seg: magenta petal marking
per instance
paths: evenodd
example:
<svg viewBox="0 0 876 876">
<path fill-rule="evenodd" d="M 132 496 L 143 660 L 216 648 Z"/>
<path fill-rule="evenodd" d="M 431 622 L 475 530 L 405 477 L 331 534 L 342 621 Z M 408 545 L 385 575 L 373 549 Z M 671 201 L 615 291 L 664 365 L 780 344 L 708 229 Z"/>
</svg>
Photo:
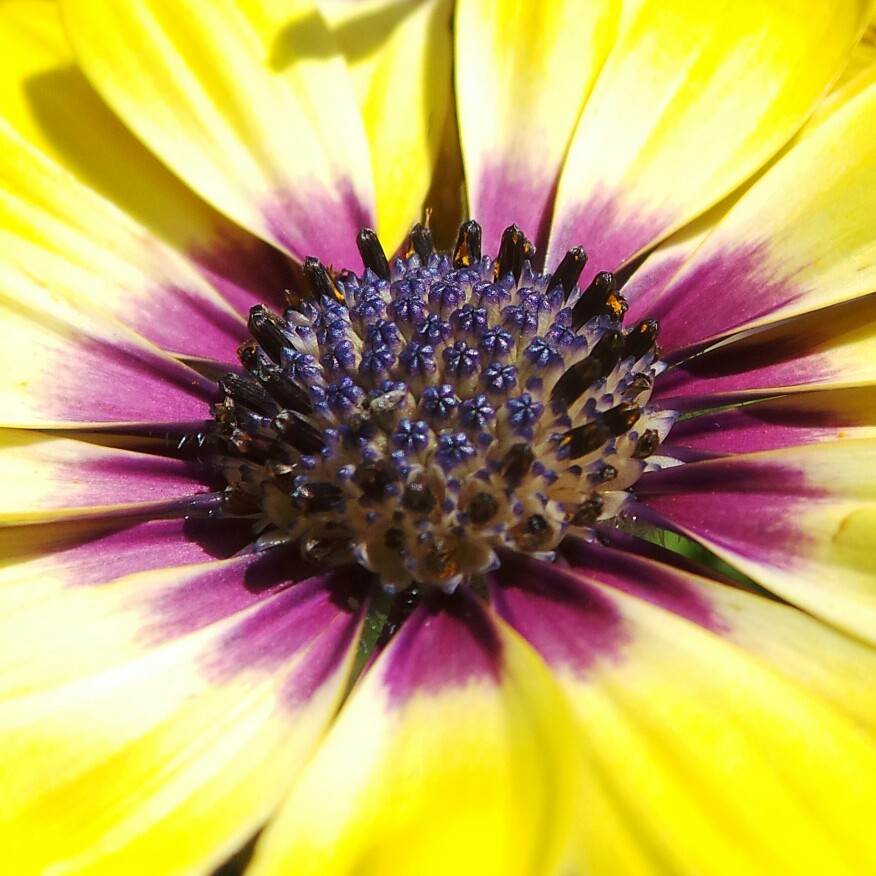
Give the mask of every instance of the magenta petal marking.
<svg viewBox="0 0 876 876">
<path fill-rule="evenodd" d="M 416 693 L 434 694 L 475 681 L 488 680 L 498 683 L 501 671 L 502 655 L 501 641 L 492 621 L 474 597 L 462 592 L 453 597 L 436 597 L 418 607 L 406 621 L 390 644 L 383 670 L 384 682 L 392 699 L 401 704 Z"/>
<path fill-rule="evenodd" d="M 374 226 L 374 219 L 370 211 L 360 203 L 351 184 L 339 179 L 331 194 L 316 186 L 310 192 L 299 189 L 294 194 L 282 193 L 263 209 L 268 226 L 275 240 L 302 261 L 308 256 L 314 256 L 327 265 L 339 270 L 346 268 L 357 271 L 361 261 L 356 244 L 356 237 L 361 228 Z"/>
<path fill-rule="evenodd" d="M 63 579 L 68 586 L 100 586 L 124 575 L 206 562 L 232 554 L 252 540 L 248 522 L 241 525 L 238 521 L 203 521 L 175 519 L 144 522 L 115 531 L 95 531 L 93 525 L 84 532 L 66 524 L 63 529 L 52 527 L 49 534 L 59 540 L 39 544 L 39 553 L 51 557 L 53 567 L 63 572 Z M 0 554 L 10 559 L 14 548 L 22 549 L 16 539 L 16 529 L 0 530 Z M 5 534 L 10 537 L 8 544 L 4 538 Z"/>
<path fill-rule="evenodd" d="M 800 297 L 805 290 L 795 289 L 787 279 L 775 277 L 775 268 L 768 261 L 763 244 L 714 254 L 691 270 L 670 281 L 650 307 L 650 314 L 661 322 L 661 343 L 669 354 L 690 347 L 695 348 L 704 341 L 729 334 L 736 328 L 765 316 Z"/>
<path fill-rule="evenodd" d="M 590 257 L 579 282 L 583 289 L 599 271 L 615 271 L 649 244 L 658 239 L 671 224 L 672 217 L 664 217 L 642 205 L 635 211 L 631 211 L 631 205 L 623 205 L 612 192 L 596 190 L 584 202 L 575 204 L 567 214 L 555 216 L 548 249 L 547 265 L 556 265 L 568 249 L 582 245 Z"/>
<path fill-rule="evenodd" d="M 188 421 L 203 420 L 211 402 L 218 400 L 218 390 L 216 384 L 174 361 L 139 347 L 122 343 L 115 345 L 93 341 L 86 341 L 70 350 L 70 355 L 46 360 L 44 372 L 34 381 L 40 402 L 39 422 L 106 423 Z"/>
<path fill-rule="evenodd" d="M 265 304 L 281 311 L 286 304 L 285 289 L 296 289 L 296 281 L 291 259 L 271 244 L 253 237 L 241 230 L 233 235 L 225 232 L 209 246 L 203 245 L 194 246 L 186 256 L 220 294 L 244 317 L 255 304 Z M 215 351 L 206 354 L 216 356 Z"/>
<path fill-rule="evenodd" d="M 842 429 L 856 424 L 831 412 L 814 410 L 802 404 L 796 406 L 785 404 L 779 407 L 766 402 L 707 414 L 683 420 L 675 425 L 663 447 L 670 453 L 676 444 L 684 448 L 712 454 L 749 453 L 836 439 Z"/>
<path fill-rule="evenodd" d="M 496 161 L 493 165 L 480 170 L 477 188 L 472 197 L 472 214 L 481 226 L 485 252 L 497 252 L 503 230 L 513 224 L 523 229 L 531 238 L 537 249 L 539 263 L 547 243 L 556 184 L 545 185 L 535 179 L 529 167 L 516 167 L 513 163 Z"/>
<path fill-rule="evenodd" d="M 724 632 L 728 627 L 715 615 L 712 605 L 688 583 L 686 572 L 660 561 L 674 559 L 672 555 L 657 549 L 649 550 L 647 545 L 631 537 L 619 534 L 612 538 L 613 547 L 596 542 L 587 543 L 578 539 L 569 539 L 562 545 L 562 554 L 581 578 L 596 580 L 678 615 L 714 632 Z M 627 552 L 630 547 L 637 553 Z"/>
<path fill-rule="evenodd" d="M 766 331 L 761 339 L 757 334 L 744 342 L 732 343 L 705 353 L 669 370 L 657 381 L 652 399 L 666 401 L 669 406 L 674 406 L 674 399 L 682 400 L 681 408 L 691 406 L 683 404 L 686 397 L 710 399 L 720 394 L 729 398 L 763 395 L 764 391 L 784 387 L 816 385 L 832 378 L 842 380 L 843 374 L 838 362 L 828 354 L 817 349 L 822 339 L 802 324 L 798 333 L 794 331 L 794 323 L 789 323 L 788 332 L 782 336 Z M 843 339 L 838 335 L 834 339 L 838 344 Z"/>
<path fill-rule="evenodd" d="M 592 665 L 603 659 L 620 661 L 629 636 L 618 609 L 604 594 L 568 571 L 549 563 L 516 556 L 511 562 L 506 562 L 490 579 L 490 589 L 494 606 L 498 614 L 519 632 L 551 666 L 570 670 L 583 677 Z"/>
<path fill-rule="evenodd" d="M 798 509 L 801 505 L 813 511 L 819 500 L 828 494 L 826 490 L 806 484 L 803 473 L 795 468 L 770 462 L 731 458 L 693 463 L 643 475 L 636 486 L 636 492 L 650 513 L 658 515 L 671 526 L 675 525 L 706 538 L 743 556 L 774 564 L 805 552 L 808 542 L 796 524 Z"/>
<path fill-rule="evenodd" d="M 291 586 L 284 584 L 277 589 L 251 593 L 245 586 L 241 575 L 237 583 L 237 592 L 226 589 L 229 610 L 236 611 L 235 606 L 261 601 L 261 605 L 242 619 L 211 652 L 207 669 L 219 681 L 230 678 L 244 670 L 275 672 L 296 655 L 307 649 L 314 649 L 294 675 L 289 695 L 302 697 L 316 688 L 337 663 L 367 608 L 367 587 L 373 577 L 353 567 L 343 569 L 305 579 Z"/>
<path fill-rule="evenodd" d="M 64 484 L 64 490 L 43 500 L 40 506 L 52 508 L 67 508 L 114 505 L 171 500 L 203 490 L 205 472 L 199 467 L 183 461 L 142 454 L 131 453 L 119 458 L 79 460 L 57 466 L 55 470 Z"/>
<path fill-rule="evenodd" d="M 159 286 L 149 292 L 143 302 L 130 306 L 129 325 L 145 338 L 165 350 L 192 356 L 220 357 L 234 362 L 237 348 L 247 331 L 244 318 L 227 312 L 202 297 L 189 295 L 185 289 Z"/>
</svg>

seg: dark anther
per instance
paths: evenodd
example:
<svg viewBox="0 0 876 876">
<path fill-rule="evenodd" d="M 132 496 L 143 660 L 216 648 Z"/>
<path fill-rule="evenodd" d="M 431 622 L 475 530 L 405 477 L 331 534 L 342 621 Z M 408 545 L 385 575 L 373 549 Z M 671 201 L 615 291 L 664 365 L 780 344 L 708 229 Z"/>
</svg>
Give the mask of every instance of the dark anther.
<svg viewBox="0 0 876 876">
<path fill-rule="evenodd" d="M 513 486 L 519 483 L 528 473 L 534 461 L 534 454 L 530 446 L 524 443 L 519 443 L 512 446 L 500 463 L 500 471 L 509 486 Z"/>
<path fill-rule="evenodd" d="M 384 536 L 384 545 L 389 549 L 394 550 L 398 550 L 403 547 L 405 542 L 403 530 L 394 527 L 387 530 Z"/>
<path fill-rule="evenodd" d="M 525 236 L 521 229 L 515 225 L 510 225 L 503 233 L 494 271 L 494 275 L 497 280 L 510 272 L 516 281 L 519 281 L 524 262 L 531 259 L 535 254 L 535 247 Z"/>
<path fill-rule="evenodd" d="M 608 464 L 604 464 L 600 469 L 589 476 L 590 481 L 596 484 L 605 483 L 616 478 L 618 474 L 618 470 L 615 466 Z"/>
<path fill-rule="evenodd" d="M 522 535 L 521 542 L 526 550 L 536 550 L 543 545 L 544 541 L 550 536 L 550 527 L 545 517 L 539 514 L 533 514 L 527 518 L 522 527 Z"/>
<path fill-rule="evenodd" d="M 633 458 L 644 459 L 652 455 L 659 445 L 659 437 L 657 431 L 653 429 L 647 429 L 640 437 L 632 454 Z"/>
<path fill-rule="evenodd" d="M 296 411 L 287 409 L 280 412 L 274 419 L 273 423 L 274 427 L 287 442 L 304 454 L 314 454 L 320 452 L 324 447 L 322 432 L 314 426 Z"/>
<path fill-rule="evenodd" d="M 621 435 L 630 429 L 641 418 L 642 412 L 640 405 L 623 402 L 602 413 L 600 419 L 613 436 Z"/>
<path fill-rule="evenodd" d="M 324 298 L 334 298 L 338 301 L 342 299 L 332 280 L 326 267 L 316 257 L 306 257 L 303 268 L 304 275 L 314 297 L 318 302 Z"/>
<path fill-rule="evenodd" d="M 342 492 L 337 485 L 325 482 L 303 484 L 291 490 L 290 498 L 297 509 L 310 513 L 316 513 L 329 511 L 342 500 Z"/>
<path fill-rule="evenodd" d="M 373 229 L 363 228 L 359 233 L 356 240 L 358 249 L 364 265 L 380 278 L 388 281 L 390 277 L 390 268 L 385 253 L 376 233 Z"/>
<path fill-rule="evenodd" d="M 644 373 L 640 373 L 635 375 L 628 387 L 624 391 L 624 396 L 628 398 L 633 399 L 645 392 L 649 392 L 653 386 L 653 378 L 649 375 Z"/>
<path fill-rule="evenodd" d="M 480 260 L 481 256 L 481 242 L 482 234 L 480 225 L 474 219 L 461 224 L 453 256 L 453 263 L 455 268 L 461 268 L 468 267 Z"/>
<path fill-rule="evenodd" d="M 607 330 L 596 344 L 588 357 L 596 362 L 599 367 L 599 377 L 606 377 L 613 369 L 620 359 L 624 346 L 624 337 L 621 331 L 614 330 Z"/>
<path fill-rule="evenodd" d="M 608 427 L 600 422 L 591 422 L 570 430 L 565 433 L 560 444 L 560 449 L 568 448 L 569 459 L 575 459 L 584 456 L 597 450 L 612 436 Z"/>
<path fill-rule="evenodd" d="M 576 509 L 568 520 L 569 524 L 573 526 L 583 526 L 591 524 L 597 520 L 602 512 L 604 503 L 602 497 L 597 494 L 592 494 L 583 502 Z"/>
<path fill-rule="evenodd" d="M 261 509 L 260 499 L 257 495 L 229 486 L 225 491 L 223 498 L 223 513 L 229 517 L 245 517 L 254 515 L 259 513 Z"/>
<path fill-rule="evenodd" d="M 423 265 L 427 264 L 429 258 L 434 251 L 432 235 L 430 229 L 419 223 L 412 228 L 410 235 L 410 244 L 413 251 L 419 258 Z"/>
<path fill-rule="evenodd" d="M 602 366 L 600 362 L 592 357 L 588 357 L 571 366 L 556 382 L 550 396 L 551 402 L 558 402 L 567 407 L 574 403 L 602 374 Z"/>
<path fill-rule="evenodd" d="M 560 286 L 563 290 L 566 301 L 575 286 L 587 262 L 587 255 L 583 247 L 575 247 L 567 252 L 554 272 L 547 288 L 547 293 Z"/>
<path fill-rule="evenodd" d="M 625 336 L 622 358 L 632 357 L 636 361 L 652 349 L 659 331 L 659 325 L 656 319 L 647 319 L 634 326 Z"/>
<path fill-rule="evenodd" d="M 436 503 L 436 498 L 433 492 L 427 484 L 421 481 L 415 481 L 408 484 L 402 496 L 402 503 L 407 509 L 416 513 L 427 513 L 435 507 Z"/>
<path fill-rule="evenodd" d="M 364 496 L 375 502 L 381 502 L 385 500 L 387 487 L 396 479 L 396 473 L 392 467 L 382 460 L 366 460 L 358 466 L 353 477 L 354 482 L 360 487 Z"/>
<path fill-rule="evenodd" d="M 261 415 L 270 416 L 276 413 L 279 406 L 259 383 L 253 379 L 230 373 L 220 379 L 219 384 L 220 390 L 235 402 L 248 410 Z"/>
<path fill-rule="evenodd" d="M 248 328 L 250 333 L 269 357 L 276 363 L 280 363 L 282 350 L 291 348 L 292 345 L 284 331 L 286 323 L 263 305 L 257 305 L 251 308 L 248 321 Z M 241 356 L 241 361 L 245 364 Z"/>
<path fill-rule="evenodd" d="M 494 517 L 498 510 L 498 504 L 494 496 L 486 492 L 480 492 L 469 502 L 466 508 L 466 512 L 470 521 L 477 525 L 485 524 Z"/>
<path fill-rule="evenodd" d="M 525 527 L 527 534 L 532 535 L 540 535 L 548 529 L 548 524 L 545 518 L 542 515 L 536 514 L 531 516 L 527 519 Z"/>
<path fill-rule="evenodd" d="M 611 272 L 599 272 L 584 291 L 572 309 L 572 330 L 577 331 L 592 318 L 600 313 L 613 295 L 616 287 L 614 276 Z"/>
<path fill-rule="evenodd" d="M 288 407 L 305 414 L 313 411 L 312 404 L 306 391 L 297 384 L 286 378 L 276 371 L 266 371 L 259 376 L 263 384 L 270 394 L 284 407 Z"/>
</svg>

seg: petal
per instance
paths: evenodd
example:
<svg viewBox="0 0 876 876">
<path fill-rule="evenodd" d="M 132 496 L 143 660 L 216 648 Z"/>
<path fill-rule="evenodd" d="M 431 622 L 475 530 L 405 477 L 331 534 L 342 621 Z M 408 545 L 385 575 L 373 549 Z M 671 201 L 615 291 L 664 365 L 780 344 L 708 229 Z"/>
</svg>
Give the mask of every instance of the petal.
<svg viewBox="0 0 876 876">
<path fill-rule="evenodd" d="M 603 583 L 682 617 L 734 644 L 768 665 L 771 670 L 832 704 L 871 732 L 876 731 L 876 697 L 872 696 L 876 671 L 876 650 L 826 625 L 795 608 L 697 574 L 686 568 L 677 555 L 616 531 L 590 544 L 574 539 L 564 545 L 563 556 L 584 579 Z"/>
<path fill-rule="evenodd" d="M 769 450 L 803 444 L 849 438 L 876 438 L 876 386 L 864 386 L 858 388 L 805 392 L 737 407 L 704 413 L 677 422 L 662 446 L 663 452 L 673 455 L 676 447 L 693 450 L 706 455 L 719 455 Z"/>
<path fill-rule="evenodd" d="M 576 744 L 587 762 L 596 816 L 580 821 L 580 872 L 623 874 L 633 872 L 695 874 L 862 873 L 876 863 L 865 823 L 876 798 L 876 745 L 849 718 L 723 636 L 660 606 L 572 573 L 527 561 L 504 573 L 494 589 L 498 609 L 548 661 L 574 706 L 578 721 Z"/>
<path fill-rule="evenodd" d="M 850 439 L 692 463 L 642 476 L 635 492 L 649 508 L 772 592 L 841 628 L 868 641 L 876 641 L 876 572 L 871 543 L 876 526 L 876 440 Z"/>
<path fill-rule="evenodd" d="M 876 63 L 876 16 L 871 16 L 870 21 L 860 41 L 855 47 L 848 64 L 835 88 L 840 89 L 847 83 Z"/>
<path fill-rule="evenodd" d="M 0 424 L 49 426 L 55 424 L 153 421 L 158 423 L 204 421 L 210 414 L 209 404 L 217 394 L 216 385 L 152 346 L 120 323 L 75 306 L 13 267 L 0 262 L 0 319 L 11 342 L 0 346 Z"/>
<path fill-rule="evenodd" d="M 241 225 L 301 258 L 312 254 L 337 266 L 358 265 L 354 239 L 361 226 L 373 224 L 373 197 L 368 146 L 345 66 L 332 37 L 309 2 L 288 6 L 259 0 L 237 3 L 227 0 L 205 4 L 192 0 L 176 3 L 86 0 L 65 0 L 61 8 L 80 64 L 95 88 L 137 136 L 202 197 Z M 294 13 L 295 17 L 278 33 L 279 16 Z"/>
<path fill-rule="evenodd" d="M 234 850 L 269 816 L 318 742 L 343 695 L 361 623 L 361 611 L 340 606 L 324 580 L 313 579 L 142 654 L 117 668 L 0 704 L 4 798 L 0 804 L 3 846 L 10 868 L 19 873 L 59 871 L 88 874 L 209 872 Z"/>
<path fill-rule="evenodd" d="M 620 5 L 616 0 L 564 0 L 554 3 L 534 4 L 520 0 L 510 3 L 497 0 L 467 0 L 457 3 L 455 41 L 457 106 L 471 215 L 482 225 L 485 240 L 495 252 L 503 229 L 516 222 L 539 246 L 546 241 L 559 170 L 575 125 L 615 35 Z"/>
<path fill-rule="evenodd" d="M 872 292 L 876 279 L 876 249 L 872 230 L 876 217 L 876 146 L 871 135 L 876 116 L 876 71 L 870 71 L 867 87 L 856 87 L 852 99 L 835 101 L 834 111 L 826 115 L 750 188 L 661 294 L 651 313 L 662 322 L 661 342 L 670 350 L 703 344 L 737 330 L 761 326 Z"/>
<path fill-rule="evenodd" d="M 0 257 L 57 294 L 62 294 L 77 306 L 108 314 L 130 325 L 151 342 L 169 349 L 195 355 L 232 358 L 246 330 L 245 322 L 184 259 L 27 144 L 0 122 Z"/>
<path fill-rule="evenodd" d="M 130 516 L 150 511 L 156 515 L 176 509 L 179 517 L 188 509 L 193 514 L 203 502 L 212 498 L 203 485 L 204 470 L 179 460 L 90 444 L 81 441 L 34 432 L 0 429 L 0 476 L 6 487 L 0 497 L 0 522 L 6 525 L 89 516 L 104 517 L 111 514 Z M 190 503 L 183 500 L 203 493 Z"/>
<path fill-rule="evenodd" d="M 277 256 L 276 249 L 256 240 L 210 207 L 183 184 L 132 135 L 95 92 L 80 71 L 61 24 L 59 5 L 42 0 L 5 0 L 0 7 L 0 49 L 5 65 L 0 90 L 0 114 L 11 129 L 43 157 L 42 164 L 61 167 L 100 198 L 85 195 L 78 216 L 69 212 L 77 193 L 59 170 L 40 170 L 34 181 L 20 164 L 22 146 L 3 143 L 0 156 L 11 163 L 3 184 L 18 195 L 46 183 L 47 171 L 58 185 L 59 213 L 71 224 L 95 227 L 94 238 L 117 242 L 123 231 L 113 229 L 102 199 L 117 206 L 137 223 L 137 233 L 144 246 L 140 261 L 150 265 L 160 239 L 178 251 L 191 254 L 200 271 L 218 275 L 217 280 L 228 299 L 243 309 L 258 301 L 275 300 L 289 284 L 288 278 L 275 277 L 257 287 L 266 271 L 258 265 Z M 223 256 L 230 251 L 234 253 L 233 263 Z M 161 265 L 157 265 L 155 279 L 161 276 Z M 130 220 L 121 226 L 129 234 Z M 123 249 L 127 259 L 132 256 L 129 248 Z"/>
<path fill-rule="evenodd" d="M 422 607 L 411 617 L 358 685 L 310 766 L 258 844 L 251 872 L 257 876 L 282 873 L 441 874 L 554 874 L 571 819 L 575 759 L 568 754 L 569 715 L 548 672 L 532 652 L 511 632 L 489 620 L 474 600 L 465 599 L 465 609 L 448 602 L 445 609 Z"/>
<path fill-rule="evenodd" d="M 876 381 L 876 294 L 827 308 L 725 342 L 666 371 L 655 384 L 654 400 L 671 408 L 684 410 L 713 408 L 736 401 L 776 395 L 778 391 L 805 391 L 820 387 L 844 388 L 871 385 Z"/>
<path fill-rule="evenodd" d="M 613 269 L 666 236 L 720 200 L 764 164 L 794 133 L 840 70 L 868 18 L 867 2 L 838 2 L 771 4 L 756 2 L 696 4 L 690 0 L 646 1 L 612 50 L 578 124 L 560 181 L 547 262 L 554 263 L 569 247 L 582 244 L 590 251 L 592 270 Z"/>
<path fill-rule="evenodd" d="M 249 521 L 232 521 L 167 519 L 135 523 L 125 521 L 115 526 L 104 521 L 57 521 L 44 525 L 5 526 L 0 531 L 0 612 L 7 612 L 41 600 L 46 604 L 58 600 L 64 591 L 86 585 L 99 585 L 134 573 L 206 562 L 233 555 L 252 541 Z"/>
<path fill-rule="evenodd" d="M 369 143 L 376 196 L 377 231 L 388 253 L 395 252 L 415 222 L 421 220 L 427 195 L 438 156 L 451 93 L 450 3 L 446 0 L 408 0 L 371 3 L 353 3 L 337 0 L 319 3 L 347 60 Z"/>
</svg>

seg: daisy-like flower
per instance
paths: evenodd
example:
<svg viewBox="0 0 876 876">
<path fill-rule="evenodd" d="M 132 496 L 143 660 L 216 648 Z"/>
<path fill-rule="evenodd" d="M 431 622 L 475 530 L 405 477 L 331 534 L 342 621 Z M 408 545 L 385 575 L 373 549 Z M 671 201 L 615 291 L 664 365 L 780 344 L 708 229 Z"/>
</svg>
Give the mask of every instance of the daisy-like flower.
<svg viewBox="0 0 876 876">
<path fill-rule="evenodd" d="M 876 56 L 868 2 L 613 0 L 376 0 L 364 3 L 245 0 L 5 0 L 0 6 L 0 436 L 2 576 L 0 587 L 0 849 L 10 874 L 208 874 L 245 846 L 246 874 L 831 874 L 876 872 L 876 650 Z"/>
</svg>

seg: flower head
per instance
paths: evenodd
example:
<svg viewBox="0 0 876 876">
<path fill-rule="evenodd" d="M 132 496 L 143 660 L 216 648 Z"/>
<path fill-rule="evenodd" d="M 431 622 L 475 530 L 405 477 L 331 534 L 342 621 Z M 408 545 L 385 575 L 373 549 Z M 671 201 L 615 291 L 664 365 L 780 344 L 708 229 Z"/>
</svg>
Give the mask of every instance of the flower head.
<svg viewBox="0 0 876 876">
<path fill-rule="evenodd" d="M 0 8 L 4 68 L 0 93 L 0 393 L 2 694 L 3 848 L 14 873 L 209 873 L 239 850 L 248 874 L 845 873 L 876 869 L 868 819 L 876 800 L 876 622 L 872 544 L 876 527 L 876 248 L 874 244 L 876 64 L 866 2 L 736 3 L 731 11 L 684 1 L 375 0 L 346 2 L 8 0 Z"/>
</svg>

